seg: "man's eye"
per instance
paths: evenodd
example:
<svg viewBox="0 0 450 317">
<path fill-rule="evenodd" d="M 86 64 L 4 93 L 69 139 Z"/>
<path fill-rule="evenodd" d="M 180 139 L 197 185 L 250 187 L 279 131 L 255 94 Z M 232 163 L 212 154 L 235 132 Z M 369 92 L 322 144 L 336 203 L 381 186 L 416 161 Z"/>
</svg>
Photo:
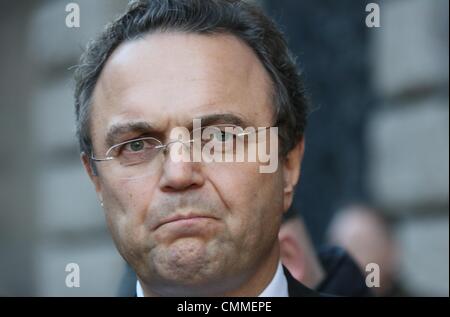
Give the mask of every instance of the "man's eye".
<svg viewBox="0 0 450 317">
<path fill-rule="evenodd" d="M 138 140 L 140 141 L 133 141 L 127 144 L 125 148 L 125 150 L 130 150 L 128 151 L 136 152 L 140 151 L 145 148 L 144 147 L 145 145 L 143 140 Z"/>
<path fill-rule="evenodd" d="M 233 139 L 233 134 L 225 131 L 218 131 L 214 134 L 214 138 L 219 141 L 221 142 L 225 142 L 229 141 Z"/>
</svg>

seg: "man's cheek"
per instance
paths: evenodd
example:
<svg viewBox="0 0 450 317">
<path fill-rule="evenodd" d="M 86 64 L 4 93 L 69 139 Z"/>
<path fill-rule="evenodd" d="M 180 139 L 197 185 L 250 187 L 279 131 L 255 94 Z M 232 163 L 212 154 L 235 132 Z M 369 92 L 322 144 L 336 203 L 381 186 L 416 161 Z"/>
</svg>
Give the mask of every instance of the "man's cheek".
<svg viewBox="0 0 450 317">
<path fill-rule="evenodd" d="M 140 254 L 147 248 L 149 244 L 148 237 L 148 232 L 145 232 L 144 228 L 138 225 L 136 221 L 130 217 L 123 217 L 121 214 L 117 219 L 113 220 L 115 224 L 115 226 L 112 231 L 113 237 L 119 247 L 122 251 L 126 258 Z"/>
<path fill-rule="evenodd" d="M 233 214 L 227 216 L 225 221 L 226 223 L 226 229 L 234 241 L 244 244 L 247 242 L 251 235 L 257 231 L 256 220 L 252 215 L 253 210 L 243 209 L 233 209 Z"/>
</svg>

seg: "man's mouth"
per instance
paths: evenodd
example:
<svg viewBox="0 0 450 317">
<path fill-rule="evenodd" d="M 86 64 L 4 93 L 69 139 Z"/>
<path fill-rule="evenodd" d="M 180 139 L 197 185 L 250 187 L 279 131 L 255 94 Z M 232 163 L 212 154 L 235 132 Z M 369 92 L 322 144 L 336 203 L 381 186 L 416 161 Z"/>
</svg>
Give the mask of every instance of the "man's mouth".
<svg viewBox="0 0 450 317">
<path fill-rule="evenodd" d="M 184 225 L 188 225 L 196 223 L 201 221 L 214 219 L 212 220 L 217 220 L 217 218 L 210 216 L 199 214 L 187 214 L 183 215 L 179 214 L 177 214 L 169 217 L 165 218 L 158 223 L 155 227 L 154 230 L 158 229 L 162 226 L 170 224 Z"/>
</svg>

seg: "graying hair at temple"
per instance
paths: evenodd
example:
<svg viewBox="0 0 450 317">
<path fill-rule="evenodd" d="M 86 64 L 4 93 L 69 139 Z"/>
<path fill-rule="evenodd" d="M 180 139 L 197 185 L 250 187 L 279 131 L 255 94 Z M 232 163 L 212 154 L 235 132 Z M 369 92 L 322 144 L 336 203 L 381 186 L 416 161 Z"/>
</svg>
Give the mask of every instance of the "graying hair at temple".
<svg viewBox="0 0 450 317">
<path fill-rule="evenodd" d="M 290 53 L 283 35 L 277 28 L 273 21 L 266 16 L 259 7 L 245 1 L 233 0 L 153 0 L 143 1 L 130 1 L 125 13 L 113 22 L 108 24 L 100 36 L 89 43 L 76 68 L 75 75 L 76 86 L 75 91 L 75 105 L 77 133 L 81 152 L 92 153 L 92 145 L 89 126 L 92 95 L 96 84 L 107 60 L 118 46 L 123 43 L 143 36 L 152 32 L 182 32 L 207 35 L 220 34 L 231 34 L 237 37 L 253 49 L 270 76 L 273 85 L 272 90 L 274 109 L 273 125 L 278 127 L 282 156 L 284 156 L 296 145 L 303 135 L 305 129 L 308 110 L 308 102 L 305 94 L 302 80 L 294 59 Z"/>
</svg>

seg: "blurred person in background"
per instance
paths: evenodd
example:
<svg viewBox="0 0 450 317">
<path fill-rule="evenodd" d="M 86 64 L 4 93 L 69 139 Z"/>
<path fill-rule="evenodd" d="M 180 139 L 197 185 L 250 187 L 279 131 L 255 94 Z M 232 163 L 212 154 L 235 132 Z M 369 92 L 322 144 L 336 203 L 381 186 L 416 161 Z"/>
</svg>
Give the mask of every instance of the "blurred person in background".
<svg viewBox="0 0 450 317">
<path fill-rule="evenodd" d="M 337 245 L 347 250 L 356 261 L 364 273 L 366 270 L 366 266 L 370 263 L 377 263 L 380 269 L 380 282 L 379 287 L 372 288 L 376 296 L 411 296 L 401 286 L 397 279 L 398 271 L 399 251 L 389 223 L 385 217 L 379 212 L 367 206 L 360 204 L 353 204 L 338 210 L 331 222 L 328 231 L 328 241 L 330 244 Z"/>
<path fill-rule="evenodd" d="M 359 267 L 348 253 L 343 248 L 331 245 L 325 245 L 321 247 L 316 251 L 302 217 L 291 208 L 283 217 L 283 223 L 280 230 L 279 237 L 282 263 L 287 267 L 293 277 L 307 286 L 314 289 L 319 292 L 333 295 L 355 297 L 372 296 L 372 293 L 365 283 L 365 278 Z"/>
</svg>

